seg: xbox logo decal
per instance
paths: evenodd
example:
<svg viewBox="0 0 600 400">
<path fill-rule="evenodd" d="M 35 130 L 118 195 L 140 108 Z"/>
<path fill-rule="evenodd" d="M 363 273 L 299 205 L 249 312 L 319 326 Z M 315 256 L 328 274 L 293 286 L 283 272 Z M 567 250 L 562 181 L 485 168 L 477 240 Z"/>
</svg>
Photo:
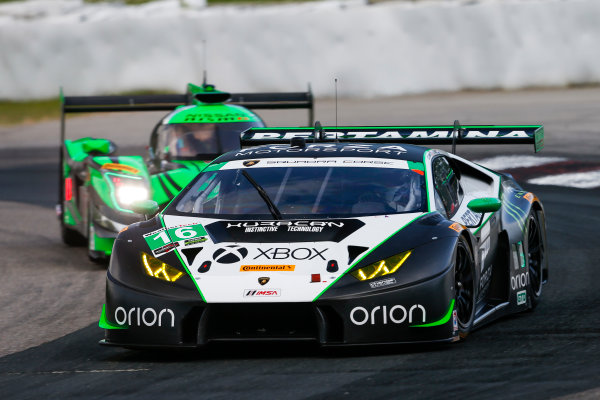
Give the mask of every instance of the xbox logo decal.
<svg viewBox="0 0 600 400">
<path fill-rule="evenodd" d="M 217 250 L 213 253 L 213 259 L 217 262 L 225 264 L 229 264 L 239 262 L 243 259 L 248 255 L 248 250 L 242 246 L 236 245 L 230 245 L 224 247 Z"/>
</svg>

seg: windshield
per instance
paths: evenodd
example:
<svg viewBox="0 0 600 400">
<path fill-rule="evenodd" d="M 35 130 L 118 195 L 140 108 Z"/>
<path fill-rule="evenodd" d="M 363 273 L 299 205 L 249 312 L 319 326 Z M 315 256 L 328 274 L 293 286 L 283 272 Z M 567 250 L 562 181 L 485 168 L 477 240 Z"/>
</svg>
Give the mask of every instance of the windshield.
<svg viewBox="0 0 600 400">
<path fill-rule="evenodd" d="M 240 148 L 240 133 L 253 126 L 263 126 L 258 122 L 236 122 L 234 123 L 187 123 L 168 124 L 160 126 L 157 132 L 158 136 L 157 155 L 163 159 L 169 158 L 171 159 L 194 158 L 205 155 L 219 155 L 225 152 Z"/>
<path fill-rule="evenodd" d="M 332 167 L 290 167 L 246 168 L 242 169 L 264 190 L 283 218 L 314 217 L 327 218 L 418 212 L 424 211 L 426 206 L 425 184 L 422 171 L 396 168 Z M 257 189 L 243 174 L 241 169 L 224 169 L 202 173 L 192 188 L 174 205 L 177 211 L 211 217 L 218 216 L 222 218 L 273 218 L 269 205 Z"/>
</svg>

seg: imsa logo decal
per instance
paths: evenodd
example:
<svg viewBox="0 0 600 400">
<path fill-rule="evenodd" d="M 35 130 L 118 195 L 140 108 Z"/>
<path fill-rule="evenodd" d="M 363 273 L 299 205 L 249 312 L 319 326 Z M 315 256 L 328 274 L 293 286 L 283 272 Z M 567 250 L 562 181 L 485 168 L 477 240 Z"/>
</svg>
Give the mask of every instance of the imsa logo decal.
<svg viewBox="0 0 600 400">
<path fill-rule="evenodd" d="M 245 289 L 244 292 L 244 297 L 280 297 L 281 295 L 281 290 L 279 289 L 271 289 L 267 290 L 259 289 Z"/>
</svg>

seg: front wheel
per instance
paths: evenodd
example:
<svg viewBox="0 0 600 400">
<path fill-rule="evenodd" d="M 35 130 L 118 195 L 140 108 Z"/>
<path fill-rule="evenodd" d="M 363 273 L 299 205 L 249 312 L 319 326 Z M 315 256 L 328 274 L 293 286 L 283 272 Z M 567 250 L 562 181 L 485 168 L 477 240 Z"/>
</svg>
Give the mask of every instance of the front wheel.
<svg viewBox="0 0 600 400">
<path fill-rule="evenodd" d="M 461 339 L 465 338 L 471 330 L 473 325 L 475 313 L 475 281 L 476 277 L 475 264 L 473 256 L 469 246 L 465 238 L 461 236 L 458 241 L 455 253 L 455 309 L 459 335 Z"/>
</svg>

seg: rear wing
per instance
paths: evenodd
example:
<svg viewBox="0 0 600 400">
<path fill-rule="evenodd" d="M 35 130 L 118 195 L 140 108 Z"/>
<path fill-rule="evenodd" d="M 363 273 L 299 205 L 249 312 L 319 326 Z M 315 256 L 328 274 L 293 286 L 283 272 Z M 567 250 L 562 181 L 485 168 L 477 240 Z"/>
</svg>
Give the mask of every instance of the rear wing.
<svg viewBox="0 0 600 400">
<path fill-rule="evenodd" d="M 341 127 L 321 127 L 318 122 L 314 127 L 293 128 L 289 127 L 265 128 L 251 128 L 241 134 L 240 139 L 241 146 L 253 146 L 265 144 L 275 144 L 290 143 L 293 138 L 295 141 L 332 142 L 392 143 L 404 143 L 424 145 L 448 145 L 467 144 L 534 144 L 534 152 L 539 152 L 544 147 L 544 131 L 542 125 L 476 125 L 460 126 L 457 121 L 454 126 L 363 126 Z"/>
<path fill-rule="evenodd" d="M 306 92 L 260 93 L 237 93 L 231 94 L 214 90 L 213 86 L 209 91 L 194 92 L 193 89 L 204 89 L 190 84 L 190 88 L 186 94 L 125 95 L 103 96 L 64 96 L 61 89 L 60 93 L 61 107 L 61 144 L 65 139 L 65 114 L 70 113 L 116 112 L 151 111 L 170 111 L 179 106 L 192 104 L 196 101 L 207 103 L 221 102 L 243 106 L 250 109 L 308 109 L 308 123 L 312 124 L 314 120 L 314 102 L 311 88 Z"/>
</svg>

